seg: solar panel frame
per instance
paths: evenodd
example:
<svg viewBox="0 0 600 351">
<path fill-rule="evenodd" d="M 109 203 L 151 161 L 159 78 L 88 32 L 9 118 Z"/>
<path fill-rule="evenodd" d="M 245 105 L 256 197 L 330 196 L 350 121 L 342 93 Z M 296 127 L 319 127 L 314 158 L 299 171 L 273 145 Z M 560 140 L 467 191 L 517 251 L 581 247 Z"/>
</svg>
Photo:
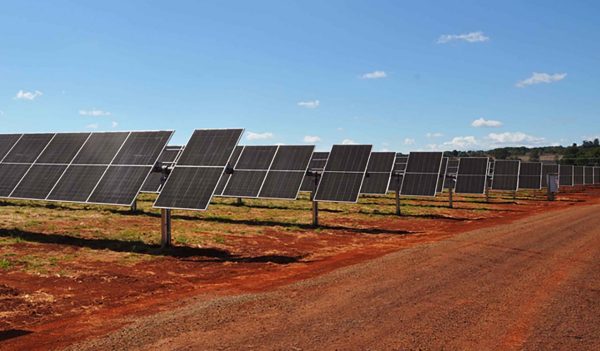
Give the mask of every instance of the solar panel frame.
<svg viewBox="0 0 600 351">
<path fill-rule="evenodd" d="M 314 171 L 322 171 L 324 168 L 326 163 L 329 156 L 329 152 L 313 152 L 307 171 L 303 180 L 300 188 L 300 192 L 310 192 L 315 191 L 318 184 L 315 185 L 315 179 L 313 175 L 309 175 L 308 172 L 309 170 Z"/>
<path fill-rule="evenodd" d="M 434 197 L 437 195 L 438 181 L 443 159 L 443 152 L 411 152 L 408 157 L 400 191 L 401 195 L 411 196 Z M 433 183 L 433 175 L 435 175 L 435 186 Z M 404 185 L 410 185 L 409 189 Z M 433 186 L 430 190 L 429 186 Z"/>
<path fill-rule="evenodd" d="M 572 165 L 559 165 L 559 186 L 574 186 L 574 166 Z"/>
<path fill-rule="evenodd" d="M 446 171 L 446 175 L 444 179 L 443 185 L 444 189 L 453 189 L 455 188 L 456 176 L 458 171 L 459 159 L 454 159 L 452 158 L 448 160 L 448 163 Z"/>
<path fill-rule="evenodd" d="M 487 181 L 489 169 L 489 157 L 468 157 L 458 159 L 458 165 L 456 179 L 456 183 L 454 186 L 455 193 L 460 194 L 485 194 L 487 186 Z"/>
<path fill-rule="evenodd" d="M 393 169 L 396 161 L 396 152 L 371 152 L 371 153 L 367 167 L 367 172 L 360 190 L 360 194 L 367 195 L 383 195 L 387 194 L 392 176 Z M 385 188 L 383 185 L 385 182 Z"/>
<path fill-rule="evenodd" d="M 231 149 L 227 158 L 222 158 L 225 162 L 215 165 L 214 158 L 207 161 L 211 165 L 201 165 L 179 164 L 180 160 L 186 152 L 191 152 L 190 143 L 187 144 L 182 154 L 177 161 L 169 178 L 165 183 L 163 189 L 153 204 L 153 208 L 188 210 L 206 210 L 214 196 L 216 188 L 225 171 L 226 168 L 244 132 L 243 128 L 236 129 L 196 129 L 190 139 L 191 142 L 200 130 L 209 133 L 212 131 L 226 131 L 232 133 L 236 133 L 238 137 L 231 137 L 226 141 L 231 143 Z M 218 174 L 213 186 L 205 187 L 207 192 L 197 194 L 205 197 L 199 201 L 195 201 L 198 205 L 194 207 L 187 207 L 175 205 L 168 206 L 159 204 L 162 196 L 164 196 L 167 186 L 176 183 L 172 180 L 174 175 L 181 177 L 186 176 L 186 171 L 176 171 L 179 169 L 196 169 L 196 175 L 200 169 L 205 172 L 210 169 L 213 176 Z M 190 180 L 194 180 L 198 183 L 197 179 L 202 177 L 192 176 Z M 207 177 L 203 177 L 212 181 L 210 173 Z M 166 202 L 174 203 L 173 199 L 170 200 L 167 198 Z M 228 145 L 223 146 L 222 143 L 218 147 L 228 147 Z M 178 192 L 178 188 L 173 191 Z M 203 183 L 199 185 L 205 185 Z M 181 175 L 176 174 L 181 173 Z"/>
<path fill-rule="evenodd" d="M 584 185 L 584 167 L 582 166 L 574 166 L 573 173 L 573 185 Z"/>
<path fill-rule="evenodd" d="M 258 197 L 262 199 L 283 200 L 295 200 L 299 195 L 304 178 L 307 173 L 315 146 L 313 145 L 283 145 L 279 147 L 259 192 Z M 283 184 L 279 194 L 285 193 L 289 193 L 289 196 L 277 196 L 264 194 L 270 189 L 265 190 L 265 185 L 273 181 L 273 177 L 280 177 L 285 176 L 281 173 L 285 173 L 289 176 L 294 177 L 300 177 L 299 173 L 303 176 L 298 184 L 297 182 L 298 178 L 294 178 L 294 182 L 290 182 L 289 178 L 284 182 L 287 182 L 286 186 L 293 188 L 289 191 L 284 189 Z M 296 159 L 292 162 L 286 159 L 280 163 L 288 163 L 285 166 L 278 163 L 278 157 L 284 158 L 284 153 L 287 152 L 286 149 L 292 150 L 293 149 L 304 149 L 307 154 L 303 155 L 299 158 L 295 155 Z M 310 158 L 306 156 L 311 155 Z M 293 163 L 294 166 L 290 167 Z"/>
<path fill-rule="evenodd" d="M 234 167 L 234 171 L 229 177 L 220 197 L 243 198 L 248 198 L 257 199 L 264 183 L 271 166 L 279 150 L 279 146 L 244 146 L 238 159 Z M 246 182 L 246 186 L 251 185 L 257 188 L 251 189 L 241 189 Z M 233 186 L 238 187 L 238 192 L 231 192 Z M 245 155 L 250 152 L 254 152 L 256 154 Z M 259 158 L 264 156 L 264 160 Z"/>
<path fill-rule="evenodd" d="M 493 172 L 491 188 L 492 190 L 501 191 L 517 191 L 519 187 L 520 160 L 495 160 L 494 163 L 494 172 Z M 505 182 L 504 184 L 509 184 L 509 186 L 501 186 L 497 184 L 499 179 Z M 503 167 L 510 167 L 511 169 L 504 170 Z"/>
<path fill-rule="evenodd" d="M 436 189 L 437 194 L 438 193 L 442 193 L 444 189 L 443 184 L 444 186 L 444 181 L 446 177 L 448 162 L 448 157 L 443 157 L 442 160 L 442 164 L 440 170 L 439 177 Z"/>
<path fill-rule="evenodd" d="M 343 145 L 335 144 L 332 148 L 314 195 L 314 201 L 349 203 L 356 203 L 358 200 L 363 181 L 366 173 L 369 160 L 371 155 L 372 145 Z M 322 193 L 331 193 L 327 187 L 323 190 L 323 184 L 327 184 L 330 179 L 341 178 L 331 174 L 356 175 L 355 177 L 347 176 L 343 178 L 356 178 L 359 174 L 362 177 L 357 189 L 355 179 L 349 184 L 355 189 L 351 189 L 348 196 L 336 192 L 333 197 L 329 198 L 321 197 Z"/>
<path fill-rule="evenodd" d="M 542 162 L 521 162 L 519 172 L 519 189 L 538 190 L 542 188 Z"/>
</svg>

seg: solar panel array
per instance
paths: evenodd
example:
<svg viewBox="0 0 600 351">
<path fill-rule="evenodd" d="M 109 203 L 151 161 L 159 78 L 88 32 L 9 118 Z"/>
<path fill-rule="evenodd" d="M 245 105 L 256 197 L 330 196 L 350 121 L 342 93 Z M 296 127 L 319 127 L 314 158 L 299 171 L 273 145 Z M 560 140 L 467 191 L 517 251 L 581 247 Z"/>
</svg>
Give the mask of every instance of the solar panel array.
<svg viewBox="0 0 600 351">
<path fill-rule="evenodd" d="M 250 146 L 238 147 L 232 156 L 235 160 L 232 174 L 224 174 L 219 183 L 216 194 L 227 197 L 250 198 L 291 199 L 296 199 L 303 179 L 306 173 L 314 148 L 310 145 L 283 145 L 281 146 Z"/>
<path fill-rule="evenodd" d="M 547 182 L 548 182 L 547 176 L 552 174 L 553 175 L 559 175 L 559 165 L 555 164 L 543 164 L 542 167 L 542 179 L 541 179 L 543 188 L 547 188 L 548 186 Z"/>
<path fill-rule="evenodd" d="M 517 191 L 519 184 L 519 178 L 520 160 L 496 160 L 494 164 L 494 171 L 492 179 L 492 189 L 494 190 Z"/>
<path fill-rule="evenodd" d="M 536 162 L 521 162 L 519 176 L 519 189 L 541 189 L 542 185 L 542 163 Z"/>
<path fill-rule="evenodd" d="M 371 152 L 372 145 L 334 145 L 331 151 L 323 172 L 315 194 L 315 200 L 320 201 L 345 202 L 356 202 L 364 179 Z"/>
<path fill-rule="evenodd" d="M 408 159 L 402 183 L 401 192 L 402 195 L 417 196 L 435 196 L 441 167 L 442 163 L 443 153 L 439 152 L 411 152 Z"/>
<path fill-rule="evenodd" d="M 186 209 L 205 210 L 209 205 L 218 183 L 221 178 L 237 144 L 243 132 L 243 129 L 201 129 L 195 131 L 175 165 L 161 192 L 154 203 L 154 207 L 172 209 Z"/>
<path fill-rule="evenodd" d="M 142 187 L 141 192 L 148 193 L 159 193 L 163 183 L 163 179 L 162 179 L 165 175 L 161 172 L 151 172 Z M 174 164 L 177 158 L 183 149 L 183 146 L 166 146 L 160 155 L 157 162 L 166 167 L 170 166 Z"/>
<path fill-rule="evenodd" d="M 367 168 L 367 174 L 363 182 L 360 193 L 363 194 L 376 194 L 383 195 L 387 193 L 388 188 L 391 178 L 393 168 L 395 164 L 396 156 L 396 152 L 372 152 L 369 161 Z"/>
<path fill-rule="evenodd" d="M 54 133 L 0 135 L 0 153 L 3 154 L 0 164 L 0 197 L 18 199 L 58 201 L 118 205 L 131 205 L 161 152 L 172 135 L 172 131 L 158 131 L 154 132 Z"/>
<path fill-rule="evenodd" d="M 593 167 L 586 166 L 585 168 L 584 166 L 584 184 L 587 185 L 592 185 L 594 182 L 594 171 Z"/>
<path fill-rule="evenodd" d="M 559 186 L 573 186 L 574 184 L 574 166 L 570 165 L 559 165 Z"/>
<path fill-rule="evenodd" d="M 324 168 L 326 163 L 329 156 L 329 152 L 313 152 L 309 165 L 308 169 L 312 171 L 321 172 Z M 306 174 L 303 179 L 300 191 L 307 192 L 311 192 L 316 190 L 315 181 L 315 176 Z"/>
<path fill-rule="evenodd" d="M 584 183 L 584 167 L 582 166 L 574 166 L 573 175 L 573 184 L 576 185 L 583 185 Z"/>
<path fill-rule="evenodd" d="M 600 167 L 594 167 L 594 184 L 596 185 L 600 184 Z"/>
<path fill-rule="evenodd" d="M 487 182 L 487 175 L 489 158 L 485 157 L 472 157 L 468 158 L 460 158 L 458 168 L 455 189 L 455 193 L 472 194 L 481 194 L 485 193 Z"/>
</svg>

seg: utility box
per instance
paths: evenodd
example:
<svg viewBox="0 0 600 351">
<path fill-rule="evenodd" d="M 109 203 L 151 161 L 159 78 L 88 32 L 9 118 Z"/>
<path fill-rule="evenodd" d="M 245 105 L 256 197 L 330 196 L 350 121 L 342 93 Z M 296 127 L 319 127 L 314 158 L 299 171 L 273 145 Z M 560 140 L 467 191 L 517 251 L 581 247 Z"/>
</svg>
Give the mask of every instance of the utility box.
<svg viewBox="0 0 600 351">
<path fill-rule="evenodd" d="M 548 201 L 554 201 L 555 197 L 559 190 L 559 178 L 557 174 L 548 174 L 547 177 L 547 185 L 548 185 L 547 189 Z"/>
</svg>

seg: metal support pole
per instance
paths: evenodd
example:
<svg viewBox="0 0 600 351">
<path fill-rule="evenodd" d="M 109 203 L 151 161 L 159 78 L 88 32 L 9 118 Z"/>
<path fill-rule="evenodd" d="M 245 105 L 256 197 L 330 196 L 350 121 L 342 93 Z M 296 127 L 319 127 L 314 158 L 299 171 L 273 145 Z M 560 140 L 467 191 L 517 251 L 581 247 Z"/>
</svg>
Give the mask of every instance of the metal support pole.
<svg viewBox="0 0 600 351">
<path fill-rule="evenodd" d="M 396 210 L 396 214 L 397 216 L 401 216 L 400 192 L 398 188 L 395 191 L 395 196 Z"/>
<path fill-rule="evenodd" d="M 516 201 L 517 192 L 515 189 L 513 192 L 513 201 Z"/>
<path fill-rule="evenodd" d="M 237 198 L 236 205 L 241 206 L 243 205 L 243 201 L 242 198 Z"/>
<path fill-rule="evenodd" d="M 166 248 L 171 247 L 171 209 L 161 209 L 161 248 L 165 249 Z"/>
<path fill-rule="evenodd" d="M 314 183 L 315 187 L 311 193 L 312 211 L 312 223 L 315 227 L 319 226 L 318 209 L 318 201 L 315 200 L 316 189 L 317 189 L 319 182 L 319 174 L 314 173 L 314 177 L 315 179 Z"/>
<path fill-rule="evenodd" d="M 130 212 L 134 213 L 137 212 L 137 199 L 134 199 L 134 200 L 130 208 Z"/>
<path fill-rule="evenodd" d="M 454 191 L 452 187 L 450 187 L 449 190 L 449 208 L 453 208 L 453 193 Z"/>
<path fill-rule="evenodd" d="M 486 184 L 485 191 L 485 198 L 487 203 L 491 202 L 490 201 L 490 190 L 488 186 Z"/>
</svg>

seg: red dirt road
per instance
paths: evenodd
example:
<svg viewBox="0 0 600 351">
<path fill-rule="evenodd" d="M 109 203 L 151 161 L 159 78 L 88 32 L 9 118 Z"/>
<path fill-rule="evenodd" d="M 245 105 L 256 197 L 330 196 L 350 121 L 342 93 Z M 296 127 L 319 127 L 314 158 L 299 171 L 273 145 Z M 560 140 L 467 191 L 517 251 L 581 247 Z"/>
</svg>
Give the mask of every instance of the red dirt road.
<svg viewBox="0 0 600 351">
<path fill-rule="evenodd" d="M 198 350 L 277 349 L 293 350 L 370 349 L 447 349 L 508 350 L 512 349 L 597 350 L 600 343 L 600 204 L 570 208 L 525 218 L 511 223 L 465 233 L 437 242 L 420 245 L 269 292 L 234 296 L 199 296 L 181 303 L 181 308 L 141 318 L 124 328 L 101 338 L 74 345 L 72 349 L 133 349 Z"/>
</svg>

